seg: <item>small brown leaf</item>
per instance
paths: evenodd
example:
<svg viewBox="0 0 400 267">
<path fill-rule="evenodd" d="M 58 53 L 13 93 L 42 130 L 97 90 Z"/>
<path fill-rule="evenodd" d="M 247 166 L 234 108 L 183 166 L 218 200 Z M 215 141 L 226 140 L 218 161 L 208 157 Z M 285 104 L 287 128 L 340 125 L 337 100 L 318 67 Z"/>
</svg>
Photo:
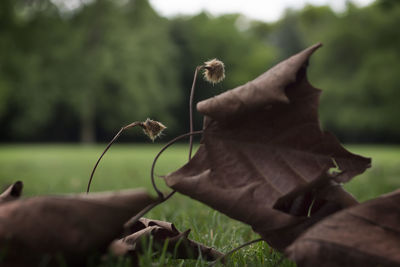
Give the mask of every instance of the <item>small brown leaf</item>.
<svg viewBox="0 0 400 267">
<path fill-rule="evenodd" d="M 333 135 L 321 130 L 318 118 L 318 106 L 320 90 L 311 86 L 306 77 L 309 56 L 322 45 L 317 44 L 280 63 L 254 80 L 217 96 L 198 103 L 197 110 L 205 115 L 204 130 L 199 150 L 191 161 L 179 170 L 165 177 L 167 185 L 224 213 L 233 218 L 249 224 L 272 246 L 282 250 L 289 244 L 305 229 L 323 217 L 342 208 L 346 201 L 357 202 L 341 188 L 335 188 L 334 201 L 325 199 L 318 192 L 330 188 L 331 181 L 346 182 L 370 166 L 370 160 L 353 154 L 344 149 Z M 335 176 L 328 176 L 328 170 L 334 166 L 336 162 L 341 171 Z M 314 206 L 311 217 L 307 217 L 310 205 Z"/>
<path fill-rule="evenodd" d="M 124 223 L 132 216 L 154 201 L 144 190 L 129 190 L 112 193 L 102 193 L 65 196 L 44 196 L 18 200 L 0 205 L 0 250 L 4 249 L 6 252 L 2 264 L 23 264 L 27 266 L 36 265 L 44 255 L 52 260 L 57 259 L 61 255 L 71 266 L 85 262 L 86 258 L 107 248 L 108 244 L 122 233 Z"/>
<path fill-rule="evenodd" d="M 299 267 L 308 266 L 347 267 L 360 266 L 366 267 L 373 266 L 400 266 L 400 189 L 395 192 L 353 207 L 346 209 L 326 218 L 309 229 L 302 235 L 286 250 L 286 254 L 297 263 Z"/>
<path fill-rule="evenodd" d="M 21 181 L 18 181 L 8 187 L 1 195 L 0 193 L 0 204 L 10 201 L 18 199 L 21 195 L 22 194 L 23 184 Z"/>
<path fill-rule="evenodd" d="M 130 233 L 123 238 L 113 242 L 109 248 L 112 254 L 120 256 L 125 255 L 133 256 L 134 259 L 137 258 L 137 254 L 143 251 L 142 245 L 143 239 L 147 239 L 152 235 L 154 244 L 153 247 L 154 250 L 161 251 L 165 242 L 168 240 L 167 251 L 171 253 L 175 259 L 197 259 L 200 253 L 205 260 L 215 260 L 224 254 L 216 250 L 191 240 L 187 238 L 191 230 L 187 230 L 183 232 L 179 232 L 175 226 L 171 223 L 163 221 L 141 218 L 135 223 L 126 227 L 126 231 Z"/>
</svg>

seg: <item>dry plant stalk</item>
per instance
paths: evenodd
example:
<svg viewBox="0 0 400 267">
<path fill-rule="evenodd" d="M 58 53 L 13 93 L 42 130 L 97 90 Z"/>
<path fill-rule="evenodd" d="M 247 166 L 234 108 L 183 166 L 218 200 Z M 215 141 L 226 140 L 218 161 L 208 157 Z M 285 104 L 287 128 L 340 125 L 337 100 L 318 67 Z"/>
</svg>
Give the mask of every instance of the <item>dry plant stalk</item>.
<svg viewBox="0 0 400 267">
<path fill-rule="evenodd" d="M 149 119 L 145 119 L 147 120 L 145 122 L 141 122 L 137 121 L 123 127 L 119 130 L 119 131 L 110 142 L 100 156 L 95 165 L 90 176 L 86 192 L 89 193 L 91 183 L 95 172 L 99 163 L 104 155 L 112 145 L 125 130 L 138 126 L 142 128 L 144 133 L 154 142 L 154 140 L 162 134 L 162 132 L 166 127 L 160 122 Z"/>
<path fill-rule="evenodd" d="M 194 74 L 193 82 L 192 84 L 189 102 L 189 106 L 190 128 L 190 133 L 193 132 L 193 104 L 195 87 L 197 78 L 198 72 L 204 69 L 205 70 L 203 74 L 205 80 L 213 84 L 221 82 L 225 77 L 225 67 L 223 62 L 215 58 L 214 59 L 204 62 L 204 64 L 196 67 Z M 191 134 L 189 141 L 189 160 L 191 160 L 192 155 L 193 141 L 193 137 Z"/>
</svg>

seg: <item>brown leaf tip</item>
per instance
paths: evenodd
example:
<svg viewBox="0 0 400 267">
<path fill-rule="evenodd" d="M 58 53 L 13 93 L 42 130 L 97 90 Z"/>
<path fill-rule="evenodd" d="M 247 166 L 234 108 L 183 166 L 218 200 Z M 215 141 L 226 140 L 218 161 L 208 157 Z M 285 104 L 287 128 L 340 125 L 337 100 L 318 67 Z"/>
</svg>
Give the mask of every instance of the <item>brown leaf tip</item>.
<svg viewBox="0 0 400 267">
<path fill-rule="evenodd" d="M 225 77 L 225 67 L 223 62 L 217 59 L 214 59 L 204 62 L 204 70 L 205 68 L 204 74 L 204 78 L 209 82 L 214 84 L 217 83 L 221 82 Z"/>
<path fill-rule="evenodd" d="M 142 127 L 145 134 L 153 141 L 158 137 L 161 135 L 163 130 L 167 127 L 160 122 L 152 120 L 148 118 L 147 119 L 147 120 L 141 124 Z"/>
</svg>

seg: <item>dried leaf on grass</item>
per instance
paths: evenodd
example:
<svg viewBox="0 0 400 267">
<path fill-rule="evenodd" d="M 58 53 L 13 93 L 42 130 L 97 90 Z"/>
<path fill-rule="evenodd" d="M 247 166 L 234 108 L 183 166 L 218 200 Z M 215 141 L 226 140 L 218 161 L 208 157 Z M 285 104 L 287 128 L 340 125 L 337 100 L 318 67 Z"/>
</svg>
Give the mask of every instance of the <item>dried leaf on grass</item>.
<svg viewBox="0 0 400 267">
<path fill-rule="evenodd" d="M 306 77 L 306 70 L 309 58 L 313 52 L 322 45 L 317 44 L 280 63 L 254 80 L 217 96 L 198 103 L 197 108 L 199 112 L 205 115 L 204 130 L 199 150 L 191 161 L 179 170 L 164 177 L 167 185 L 224 213 L 233 218 L 249 224 L 273 247 L 282 250 L 310 225 L 345 206 L 353 204 L 357 202 L 340 187 L 330 184 L 344 182 L 361 173 L 370 166 L 370 159 L 355 155 L 344 149 L 333 135 L 320 129 L 318 117 L 318 107 L 320 90 L 311 86 Z M 328 175 L 328 169 L 335 167 L 335 161 L 341 171 L 334 175 Z M 320 191 L 328 191 L 333 190 L 328 200 Z M 310 214 L 310 206 L 314 206 Z"/>
<path fill-rule="evenodd" d="M 400 189 L 395 192 L 342 211 L 326 218 L 308 230 L 301 236 L 286 250 L 286 254 L 297 263 L 299 267 L 312 266 L 343 267 L 352 266 L 361 266 L 366 267 L 379 266 L 383 267 L 390 266 L 400 266 Z"/>
<path fill-rule="evenodd" d="M 2 266 L 12 266 L 20 264 L 22 266 L 36 266 L 45 255 L 50 262 L 62 259 L 72 266 L 85 262 L 92 253 L 100 253 L 106 249 L 110 242 L 122 234 L 124 222 L 155 200 L 143 190 L 127 190 L 113 193 L 101 193 L 64 196 L 43 196 L 17 200 L 0 205 L 0 249 L 4 251 Z"/>
<path fill-rule="evenodd" d="M 201 253 L 202 258 L 211 261 L 216 259 L 223 255 L 223 254 L 216 250 L 191 240 L 188 237 L 190 230 L 187 230 L 183 232 L 178 231 L 176 227 L 172 223 L 163 221 L 142 218 L 133 224 L 126 226 L 126 235 L 122 239 L 116 240 L 110 245 L 110 250 L 112 254 L 119 256 L 131 256 L 136 260 L 138 253 L 143 252 L 142 244 L 147 242 L 151 235 L 153 238 L 153 249 L 161 252 L 166 241 L 168 240 L 167 251 L 172 254 L 175 259 L 197 259 Z"/>
<path fill-rule="evenodd" d="M 0 194 L 0 204 L 5 203 L 9 201 L 15 200 L 19 198 L 21 196 L 23 187 L 23 183 L 21 181 L 17 181 L 8 187 L 4 192 Z"/>
</svg>

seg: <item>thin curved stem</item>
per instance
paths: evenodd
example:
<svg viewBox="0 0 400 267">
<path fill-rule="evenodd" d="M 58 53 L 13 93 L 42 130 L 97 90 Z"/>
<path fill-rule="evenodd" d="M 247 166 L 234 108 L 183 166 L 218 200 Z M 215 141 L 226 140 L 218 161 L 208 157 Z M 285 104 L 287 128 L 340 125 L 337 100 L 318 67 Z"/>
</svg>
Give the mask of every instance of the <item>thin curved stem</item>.
<svg viewBox="0 0 400 267">
<path fill-rule="evenodd" d="M 160 155 L 170 146 L 176 142 L 188 136 L 192 136 L 194 135 L 203 133 L 203 131 L 201 129 L 200 131 L 190 132 L 179 136 L 173 139 L 166 144 L 158 153 L 155 157 L 152 164 L 151 171 L 151 181 L 154 189 L 157 193 L 159 198 L 164 200 L 164 196 L 161 191 L 157 188 L 154 177 L 154 173 L 155 165 Z"/>
<path fill-rule="evenodd" d="M 203 67 L 204 69 L 204 65 L 200 65 L 202 66 L 197 66 L 195 70 L 193 81 L 191 89 L 189 104 L 189 108 L 190 126 L 190 133 L 193 132 L 193 104 L 195 87 L 198 73 Z M 193 136 L 191 135 L 189 139 L 189 161 L 190 161 L 192 156 L 193 140 Z"/>
<path fill-rule="evenodd" d="M 261 238 L 257 238 L 259 239 L 252 240 L 241 245 L 224 254 L 224 255 L 215 260 L 214 262 L 207 266 L 209 267 L 213 267 L 219 262 L 222 260 L 223 260 L 228 256 L 239 250 L 244 247 L 248 246 L 254 243 L 260 242 L 261 241 L 265 241 Z"/>
<path fill-rule="evenodd" d="M 127 229 L 137 221 L 144 215 L 159 204 L 167 200 L 175 194 L 176 192 L 175 190 L 171 191 L 168 195 L 164 197 L 163 193 L 158 189 L 155 183 L 154 174 L 155 165 L 158 159 L 163 152 L 170 146 L 181 139 L 190 136 L 203 133 L 202 129 L 201 131 L 198 131 L 184 134 L 177 137 L 168 142 L 158 153 L 155 157 L 152 164 L 151 171 L 151 179 L 154 190 L 156 191 L 158 195 L 158 199 L 153 203 L 149 205 L 146 207 L 124 224 L 124 228 Z"/>
<path fill-rule="evenodd" d="M 134 122 L 121 128 L 119 131 L 109 143 L 97 161 L 91 173 L 90 178 L 88 182 L 87 190 L 86 193 L 89 193 L 90 188 L 93 177 L 99 163 L 104 155 L 112 145 L 118 138 L 122 133 L 123 131 L 136 126 L 140 126 L 144 123 L 140 122 L 136 121 L 137 122 Z"/>
</svg>

